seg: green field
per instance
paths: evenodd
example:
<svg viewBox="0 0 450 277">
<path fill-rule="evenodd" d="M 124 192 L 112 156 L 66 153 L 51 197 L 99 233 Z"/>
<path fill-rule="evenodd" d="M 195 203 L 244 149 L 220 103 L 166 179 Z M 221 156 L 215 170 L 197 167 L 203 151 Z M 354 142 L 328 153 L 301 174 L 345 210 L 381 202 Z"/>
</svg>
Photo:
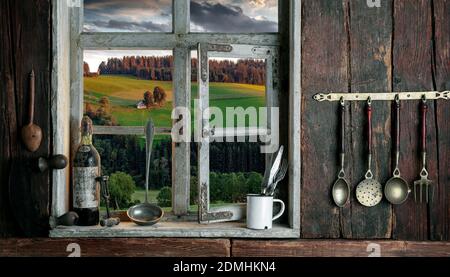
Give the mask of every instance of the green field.
<svg viewBox="0 0 450 277">
<path fill-rule="evenodd" d="M 142 203 L 146 202 L 145 201 L 145 190 L 141 189 L 137 189 L 132 196 L 132 201 L 134 201 L 138 200 Z M 157 198 L 158 192 L 159 194 L 159 190 L 149 190 L 148 194 L 148 198 L 149 202 L 153 204 L 157 204 L 158 203 Z M 191 205 L 189 209 L 189 211 L 194 212 L 198 211 L 198 206 L 196 205 Z M 224 205 L 228 205 L 225 203 L 213 203 L 209 205 L 212 207 L 219 207 Z M 166 212 L 169 212 L 173 209 L 170 207 L 165 207 L 162 209 Z M 101 209 L 105 211 L 105 208 Z M 122 209 L 125 210 L 127 209 Z"/>
<path fill-rule="evenodd" d="M 112 114 L 117 120 L 119 125 L 124 126 L 143 126 L 150 115 L 154 121 L 156 126 L 161 127 L 170 127 L 172 123 L 171 117 L 173 96 L 172 89 L 172 82 L 141 80 L 133 76 L 123 75 L 102 75 L 98 77 L 84 77 L 84 101 L 91 104 L 95 107 L 101 97 L 106 96 L 109 98 L 112 105 Z M 265 86 L 229 83 L 210 83 L 210 106 L 218 107 L 225 113 L 226 107 L 244 107 L 242 108 L 255 107 L 257 108 L 265 106 Z M 153 108 L 149 110 L 137 110 L 136 103 L 143 99 L 143 95 L 146 91 L 153 90 L 155 86 L 160 86 L 167 92 L 167 102 L 165 106 L 161 107 Z M 192 83 L 192 99 L 196 99 L 198 88 L 197 83 Z"/>
<path fill-rule="evenodd" d="M 145 200 L 145 190 L 143 189 L 137 189 L 132 196 L 132 201 L 134 201 L 139 200 L 142 204 Z M 148 195 L 148 201 L 151 203 L 157 203 L 157 196 L 159 192 L 159 190 L 149 190 Z"/>
</svg>

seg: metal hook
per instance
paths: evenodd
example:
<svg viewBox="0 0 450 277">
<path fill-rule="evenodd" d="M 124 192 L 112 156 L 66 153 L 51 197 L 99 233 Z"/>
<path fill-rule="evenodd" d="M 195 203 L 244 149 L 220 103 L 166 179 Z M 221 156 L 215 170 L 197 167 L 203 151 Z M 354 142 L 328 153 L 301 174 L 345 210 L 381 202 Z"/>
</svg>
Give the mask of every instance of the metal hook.
<svg viewBox="0 0 450 277">
<path fill-rule="evenodd" d="M 341 96 L 340 101 L 341 106 L 345 106 L 344 97 L 342 97 Z"/>
<path fill-rule="evenodd" d="M 400 99 L 399 94 L 396 94 L 395 99 L 395 101 L 398 105 L 400 103 Z"/>
<path fill-rule="evenodd" d="M 370 96 L 368 98 L 367 104 L 370 106 L 372 104 L 372 100 Z"/>
<path fill-rule="evenodd" d="M 426 96 L 424 93 L 422 96 L 422 102 L 425 104 L 427 101 Z"/>
</svg>

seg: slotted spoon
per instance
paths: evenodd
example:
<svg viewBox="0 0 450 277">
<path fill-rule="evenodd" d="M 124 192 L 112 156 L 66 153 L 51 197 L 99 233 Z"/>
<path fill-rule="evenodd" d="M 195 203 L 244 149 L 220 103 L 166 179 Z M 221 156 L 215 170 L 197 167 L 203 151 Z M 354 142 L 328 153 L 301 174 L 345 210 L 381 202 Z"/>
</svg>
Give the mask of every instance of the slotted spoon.
<svg viewBox="0 0 450 277">
<path fill-rule="evenodd" d="M 365 179 L 359 183 L 356 189 L 356 197 L 359 203 L 364 206 L 369 207 L 375 206 L 381 202 L 383 193 L 381 184 L 375 179 L 371 169 L 372 157 L 372 110 L 371 99 L 369 98 L 367 103 L 368 135 L 368 169 L 365 175 Z"/>
</svg>

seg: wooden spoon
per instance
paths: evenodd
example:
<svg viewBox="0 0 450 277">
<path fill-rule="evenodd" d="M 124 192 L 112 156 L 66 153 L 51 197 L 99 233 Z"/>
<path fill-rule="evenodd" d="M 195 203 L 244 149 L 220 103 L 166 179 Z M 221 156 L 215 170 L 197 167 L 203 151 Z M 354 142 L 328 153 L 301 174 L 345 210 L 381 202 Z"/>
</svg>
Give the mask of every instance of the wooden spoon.
<svg viewBox="0 0 450 277">
<path fill-rule="evenodd" d="M 35 75 L 33 70 L 30 75 L 30 93 L 29 116 L 29 123 L 23 127 L 21 132 L 22 140 L 26 147 L 31 153 L 37 151 L 41 144 L 42 140 L 42 129 L 38 125 L 34 124 L 34 110 L 35 88 Z"/>
</svg>

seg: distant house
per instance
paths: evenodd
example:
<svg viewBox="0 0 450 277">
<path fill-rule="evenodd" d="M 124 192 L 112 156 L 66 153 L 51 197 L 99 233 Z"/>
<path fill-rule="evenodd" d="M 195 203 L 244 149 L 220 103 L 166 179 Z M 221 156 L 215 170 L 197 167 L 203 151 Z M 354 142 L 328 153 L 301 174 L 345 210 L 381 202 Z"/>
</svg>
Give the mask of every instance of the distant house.
<svg viewBox="0 0 450 277">
<path fill-rule="evenodd" d="M 145 109 L 147 109 L 147 105 L 145 104 L 143 100 L 139 101 L 136 105 L 136 108 L 140 110 Z"/>
</svg>

